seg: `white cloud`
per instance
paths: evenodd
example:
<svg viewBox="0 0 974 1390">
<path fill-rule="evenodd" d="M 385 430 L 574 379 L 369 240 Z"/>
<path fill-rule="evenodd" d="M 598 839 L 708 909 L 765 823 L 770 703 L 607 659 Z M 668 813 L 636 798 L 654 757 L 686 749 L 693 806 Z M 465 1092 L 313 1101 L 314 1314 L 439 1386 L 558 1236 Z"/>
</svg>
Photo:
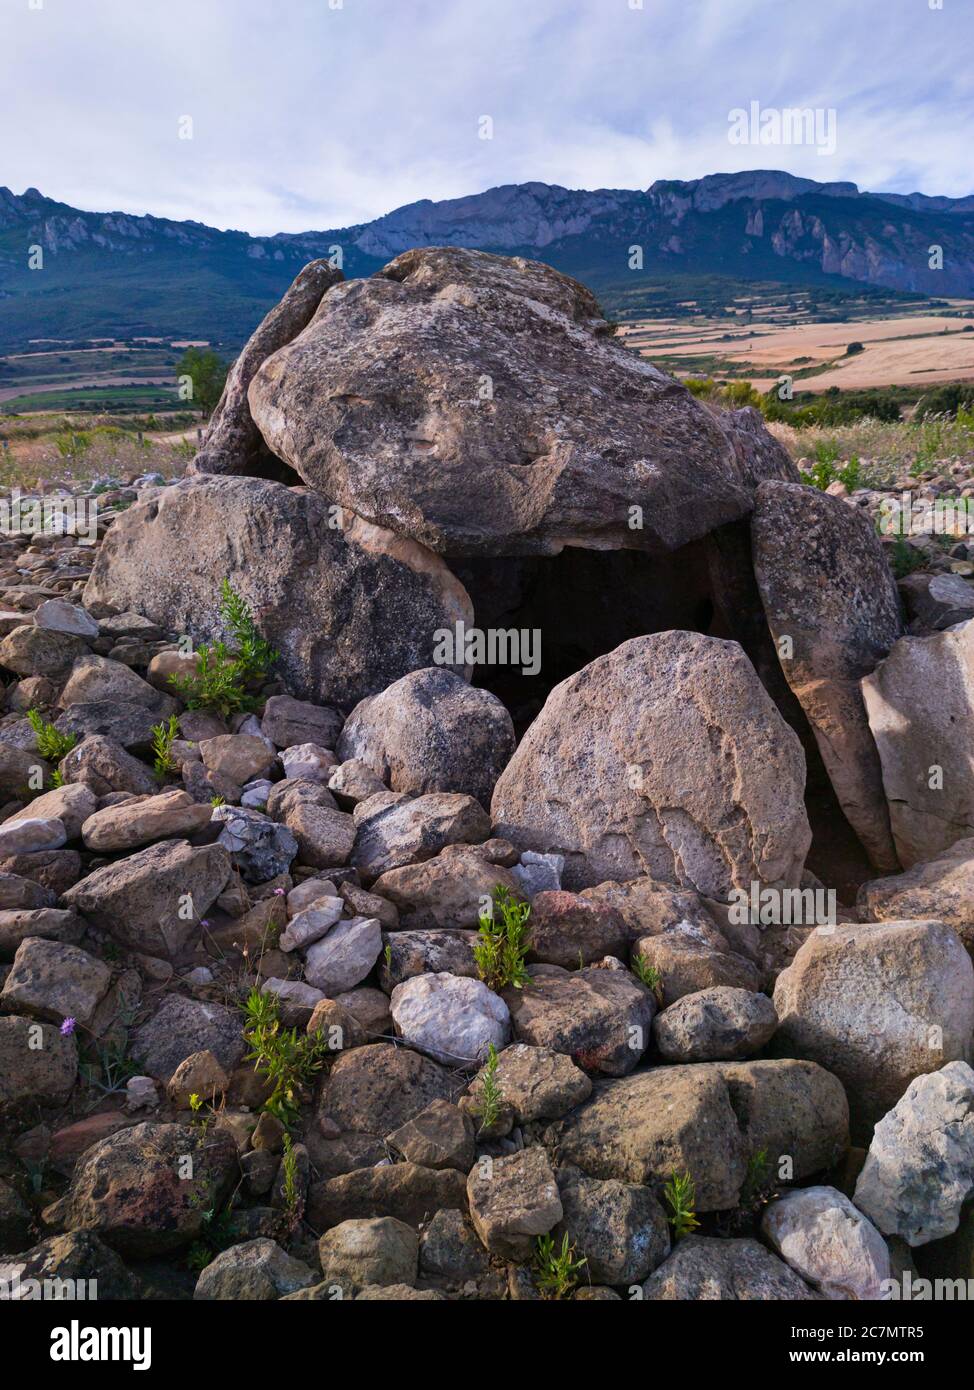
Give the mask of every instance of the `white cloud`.
<svg viewBox="0 0 974 1390">
<path fill-rule="evenodd" d="M 323 0 L 48 0 L 32 11 L 25 0 L 0 0 L 0 126 L 5 132 L 0 180 L 20 191 L 27 184 L 80 207 L 145 211 L 261 232 L 333 227 L 368 219 L 407 201 L 464 195 L 499 183 L 536 179 L 576 187 L 645 187 L 658 177 L 691 178 L 710 172 L 770 165 L 819 179 L 851 179 L 866 188 L 969 194 L 968 128 L 974 79 L 965 58 L 974 29 L 969 4 L 951 0 L 933 12 L 925 0 L 816 0 L 815 6 L 769 0 L 647 0 L 640 11 L 622 0 L 349 0 L 336 10 Z M 755 99 L 767 106 L 825 106 L 838 112 L 836 155 L 823 159 L 812 149 L 734 147 L 727 140 L 727 111 Z M 181 115 L 193 116 L 194 140 L 176 139 Z M 494 118 L 494 140 L 477 139 L 477 119 Z"/>
</svg>

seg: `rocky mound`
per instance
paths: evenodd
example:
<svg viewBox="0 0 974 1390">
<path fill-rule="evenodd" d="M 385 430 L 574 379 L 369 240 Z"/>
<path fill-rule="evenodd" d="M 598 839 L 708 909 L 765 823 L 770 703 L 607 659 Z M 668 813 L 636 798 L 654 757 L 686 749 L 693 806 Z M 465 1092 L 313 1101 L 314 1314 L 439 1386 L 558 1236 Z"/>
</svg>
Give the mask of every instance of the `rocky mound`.
<svg viewBox="0 0 974 1390">
<path fill-rule="evenodd" d="M 108 493 L 94 547 L 60 531 L 0 536 L 0 1268 L 3 1280 L 94 1279 L 101 1298 L 451 1300 L 462 1299 L 878 1299 L 908 1273 L 969 1278 L 974 1225 L 973 923 L 971 586 L 893 582 L 865 516 L 874 499 L 824 497 L 805 486 L 752 411 L 716 416 L 613 340 L 586 290 L 543 266 L 467 252 L 429 250 L 405 255 L 370 280 L 344 283 L 321 262 L 309 267 L 239 358 L 192 475 L 172 487 L 144 477 Z M 862 841 L 856 903 L 809 871 L 810 819 L 828 770 L 833 833 Z"/>
</svg>

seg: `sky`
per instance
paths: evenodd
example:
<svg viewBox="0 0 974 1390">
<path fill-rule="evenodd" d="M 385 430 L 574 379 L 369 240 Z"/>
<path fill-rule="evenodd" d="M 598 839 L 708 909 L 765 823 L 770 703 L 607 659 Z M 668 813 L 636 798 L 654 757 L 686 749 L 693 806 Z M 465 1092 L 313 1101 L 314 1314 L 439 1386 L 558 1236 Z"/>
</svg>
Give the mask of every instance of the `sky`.
<svg viewBox="0 0 974 1390">
<path fill-rule="evenodd" d="M 82 209 L 153 214 L 261 234 L 336 228 L 371 219 L 407 202 L 463 196 L 500 184 L 535 180 L 578 188 L 647 188 L 654 180 L 752 168 L 778 168 L 823 181 L 852 180 L 865 189 L 960 196 L 973 193 L 974 0 L 0 0 L 0 183 L 19 193 L 29 186 Z M 732 144 L 733 114 L 756 102 L 773 132 L 774 113 L 789 107 L 817 110 L 835 142 Z"/>
</svg>

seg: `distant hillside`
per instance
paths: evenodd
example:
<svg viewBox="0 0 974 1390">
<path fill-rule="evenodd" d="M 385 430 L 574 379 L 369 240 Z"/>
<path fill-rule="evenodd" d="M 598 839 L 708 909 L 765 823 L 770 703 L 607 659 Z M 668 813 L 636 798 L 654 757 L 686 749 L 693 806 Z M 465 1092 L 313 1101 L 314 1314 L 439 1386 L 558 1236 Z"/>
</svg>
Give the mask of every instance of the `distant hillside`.
<svg viewBox="0 0 974 1390">
<path fill-rule="evenodd" d="M 760 281 L 842 292 L 868 285 L 887 292 L 939 296 L 974 296 L 974 199 L 862 193 L 851 183 L 822 184 L 773 170 L 711 176 L 688 182 L 660 181 L 645 191 L 613 190 L 578 191 L 537 183 L 504 186 L 464 198 L 411 204 L 357 227 L 262 237 L 148 216 L 85 212 L 48 199 L 34 188 L 19 196 L 0 187 L 0 352 L 22 347 L 31 339 L 152 336 L 200 338 L 240 344 L 306 261 L 342 249 L 346 275 L 367 275 L 400 251 L 422 244 L 455 244 L 536 257 L 587 281 L 615 317 L 672 309 L 681 297 L 704 290 L 717 305 L 732 285 Z M 943 247 L 943 270 L 929 269 L 930 246 Z M 43 248 L 44 269 L 29 270 L 30 247 Z M 642 247 L 642 269 L 629 268 L 633 246 Z"/>
</svg>

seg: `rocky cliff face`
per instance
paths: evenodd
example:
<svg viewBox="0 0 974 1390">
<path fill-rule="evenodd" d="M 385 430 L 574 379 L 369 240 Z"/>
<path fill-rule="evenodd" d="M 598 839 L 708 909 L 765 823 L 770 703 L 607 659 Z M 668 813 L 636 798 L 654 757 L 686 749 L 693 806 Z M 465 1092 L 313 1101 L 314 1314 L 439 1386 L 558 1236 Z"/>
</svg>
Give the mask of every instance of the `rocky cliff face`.
<svg viewBox="0 0 974 1390">
<path fill-rule="evenodd" d="M 749 257 L 769 256 L 825 273 L 899 290 L 967 294 L 974 285 L 974 200 L 861 193 L 853 182 L 820 183 L 781 172 L 761 170 L 711 176 L 691 181 L 658 181 L 645 191 L 612 190 L 574 191 L 538 183 L 505 186 L 479 195 L 436 203 L 425 201 L 403 207 L 352 233 L 355 247 L 371 256 L 392 256 L 417 245 L 446 245 L 541 252 L 556 264 L 575 238 L 588 238 L 622 269 L 630 243 L 642 244 L 646 260 L 658 260 L 673 273 L 732 267 Z M 944 247 L 944 268 L 931 271 L 929 260 L 931 245 Z"/>
<path fill-rule="evenodd" d="M 133 261 L 145 265 L 144 313 L 136 332 L 188 331 L 243 341 L 262 312 L 277 300 L 300 266 L 316 257 L 340 258 L 347 276 L 369 275 L 385 261 L 413 247 L 445 245 L 531 255 L 586 280 L 613 312 L 622 281 L 630 289 L 630 248 L 641 246 L 645 273 L 657 280 L 696 274 L 811 282 L 828 275 L 898 291 L 964 296 L 974 293 L 974 199 L 863 193 L 852 183 L 818 183 L 778 171 L 757 170 L 687 181 L 658 181 L 646 190 L 573 190 L 541 183 L 506 185 L 464 198 L 412 203 L 361 226 L 262 237 L 148 216 L 78 211 L 30 189 L 20 196 L 0 187 L 0 346 L 45 332 L 41 286 L 27 268 L 28 247 L 41 245 L 56 276 L 61 310 L 67 296 L 82 295 L 84 307 L 70 327 L 91 334 L 125 331 Z M 943 268 L 931 269 L 931 250 L 942 247 Z M 117 282 L 121 258 L 125 258 L 126 285 Z"/>
</svg>

